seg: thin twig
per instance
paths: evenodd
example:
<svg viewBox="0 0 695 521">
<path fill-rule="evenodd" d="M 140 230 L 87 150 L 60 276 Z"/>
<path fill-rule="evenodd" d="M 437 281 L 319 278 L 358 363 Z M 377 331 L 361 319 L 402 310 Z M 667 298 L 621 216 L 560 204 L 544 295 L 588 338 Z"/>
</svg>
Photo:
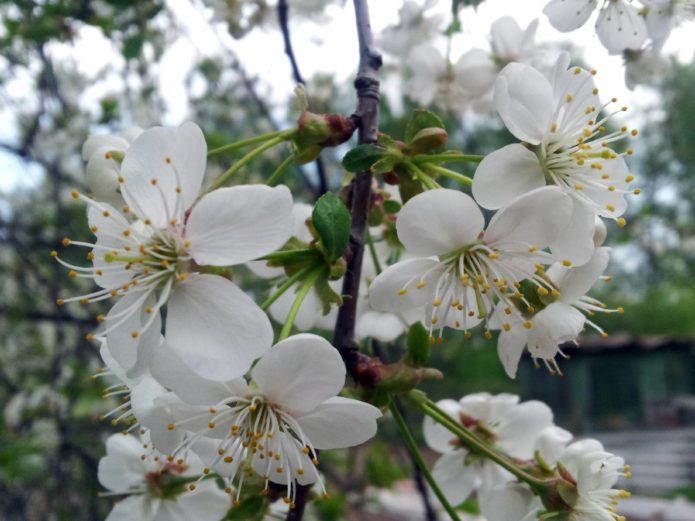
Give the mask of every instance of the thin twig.
<svg viewBox="0 0 695 521">
<path fill-rule="evenodd" d="M 278 3 L 278 16 L 284 43 L 284 50 L 289 59 L 293 77 L 295 82 L 299 84 L 306 84 L 300 71 L 298 63 L 291 41 L 289 25 L 289 8 L 287 0 L 280 0 Z M 315 161 L 316 170 L 318 178 L 318 186 L 314 189 L 316 198 L 317 198 L 329 191 L 325 165 L 322 157 L 318 156 Z"/>
<path fill-rule="evenodd" d="M 277 8 L 279 21 L 284 43 L 284 50 L 290 62 L 295 83 L 306 84 L 299 70 L 298 64 L 295 56 L 291 41 L 288 22 L 289 20 L 289 8 L 286 0 L 279 0 Z"/>
</svg>

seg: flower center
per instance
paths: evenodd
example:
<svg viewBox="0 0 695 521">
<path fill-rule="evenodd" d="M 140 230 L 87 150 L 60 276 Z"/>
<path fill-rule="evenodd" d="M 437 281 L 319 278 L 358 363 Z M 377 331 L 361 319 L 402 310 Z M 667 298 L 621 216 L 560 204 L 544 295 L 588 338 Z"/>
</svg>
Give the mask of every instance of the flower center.
<svg viewBox="0 0 695 521">
<path fill-rule="evenodd" d="M 208 420 L 207 427 L 199 430 L 182 442 L 169 457 L 172 462 L 177 453 L 185 452 L 200 437 L 209 437 L 220 440 L 217 446 L 217 456 L 209 465 L 228 479 L 230 486 L 236 481 L 236 494 L 235 505 L 238 505 L 245 476 L 253 472 L 261 476 L 265 482 L 262 494 L 267 494 L 270 481 L 287 484 L 285 502 L 292 505 L 296 494 L 295 480 L 305 479 L 309 482 L 318 481 L 322 489 L 323 484 L 316 468 L 318 461 L 318 453 L 304 433 L 301 427 L 291 414 L 269 401 L 261 393 L 248 396 L 231 396 L 210 407 L 206 412 L 169 425 L 170 430 L 180 427 L 186 428 L 186 423 L 197 422 L 204 418 Z"/>
</svg>

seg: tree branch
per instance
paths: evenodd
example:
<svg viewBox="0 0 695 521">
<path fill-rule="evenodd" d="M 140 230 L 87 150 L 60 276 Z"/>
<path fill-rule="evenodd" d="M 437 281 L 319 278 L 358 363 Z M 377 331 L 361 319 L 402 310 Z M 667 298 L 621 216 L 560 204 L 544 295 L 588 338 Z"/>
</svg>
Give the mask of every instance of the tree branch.
<svg viewBox="0 0 695 521">
<path fill-rule="evenodd" d="M 364 237 L 371 194 L 372 175 L 370 171 L 357 173 L 350 186 L 350 209 L 352 221 L 350 240 L 347 255 L 347 269 L 344 279 L 342 294 L 347 297 L 339 309 L 332 343 L 338 350 L 346 364 L 346 368 L 356 381 L 361 381 L 362 367 L 370 367 L 371 358 L 359 352 L 354 336 L 356 317 L 356 310 L 364 249 Z M 360 54 L 360 60 L 355 85 L 358 100 L 356 112 L 352 115 L 358 125 L 358 139 L 360 144 L 376 142 L 379 122 L 379 91 L 378 70 L 382 64 L 381 57 L 374 49 L 367 0 L 353 0 L 355 12 Z M 308 487 L 298 485 L 294 508 L 289 511 L 286 521 L 301 521 L 304 511 L 308 494 Z"/>
<path fill-rule="evenodd" d="M 369 170 L 357 174 L 350 184 L 349 200 L 352 222 L 350 241 L 347 254 L 347 267 L 342 292 L 347 298 L 339 309 L 333 339 L 333 343 L 340 353 L 351 376 L 360 383 L 368 383 L 373 363 L 380 363 L 361 353 L 354 339 L 357 306 L 364 248 L 364 236 L 371 197 L 372 174 Z M 360 55 L 358 73 L 354 83 L 357 93 L 358 103 L 353 117 L 358 125 L 359 144 L 376 143 L 379 121 L 379 91 L 378 70 L 382 63 L 380 54 L 374 50 L 367 0 L 354 0 Z"/>
</svg>

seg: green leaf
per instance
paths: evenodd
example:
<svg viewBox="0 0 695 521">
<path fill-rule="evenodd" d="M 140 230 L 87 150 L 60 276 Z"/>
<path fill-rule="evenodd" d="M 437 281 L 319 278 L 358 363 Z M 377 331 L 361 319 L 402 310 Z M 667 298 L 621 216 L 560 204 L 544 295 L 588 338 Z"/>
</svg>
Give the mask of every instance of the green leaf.
<svg viewBox="0 0 695 521">
<path fill-rule="evenodd" d="M 408 356 L 407 361 L 408 364 L 416 367 L 422 367 L 426 362 L 429 356 L 430 350 L 430 335 L 426 328 L 419 322 L 415 322 L 409 329 L 407 335 Z"/>
<path fill-rule="evenodd" d="M 381 174 L 392 171 L 398 159 L 392 155 L 388 155 L 380 159 L 373 164 L 370 169 L 374 174 Z"/>
<path fill-rule="evenodd" d="M 341 200 L 334 194 L 329 192 L 323 195 L 315 204 L 312 214 L 312 222 L 320 238 L 321 242 L 328 257 L 331 262 L 342 256 L 348 244 L 350 234 L 351 222 L 349 211 Z"/>
<path fill-rule="evenodd" d="M 427 128 L 445 128 L 441 119 L 433 112 L 423 109 L 415 109 L 412 113 L 406 125 L 405 134 L 405 139 L 407 143 L 414 139 L 420 130 Z"/>
<path fill-rule="evenodd" d="M 351 172 L 361 172 L 369 170 L 373 164 L 383 157 L 387 153 L 384 149 L 376 145 L 366 144 L 364 145 L 359 145 L 348 152 L 344 157 L 342 161 L 342 166 L 347 170 Z"/>
</svg>

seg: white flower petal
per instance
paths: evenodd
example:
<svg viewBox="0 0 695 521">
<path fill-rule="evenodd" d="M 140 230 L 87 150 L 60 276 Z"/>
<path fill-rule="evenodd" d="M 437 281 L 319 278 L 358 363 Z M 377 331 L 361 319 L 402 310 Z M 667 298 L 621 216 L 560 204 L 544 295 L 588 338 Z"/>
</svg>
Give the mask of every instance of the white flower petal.
<svg viewBox="0 0 695 521">
<path fill-rule="evenodd" d="M 340 397 L 333 397 L 325 401 L 307 414 L 296 419 L 298 423 L 316 449 L 329 449 L 350 447 L 358 445 L 372 438 L 377 433 L 377 424 L 376 420 L 382 416 L 381 412 L 372 405 L 356 400 Z"/>
<path fill-rule="evenodd" d="M 595 9 L 597 4 L 596 0 L 552 0 L 543 8 L 543 13 L 547 16 L 552 26 L 559 31 L 564 32 L 574 31 L 584 25 Z"/>
<path fill-rule="evenodd" d="M 601 42 L 610 54 L 620 54 L 626 49 L 640 50 L 648 36 L 647 27 L 644 17 L 640 15 L 636 7 L 622 0 L 610 0 L 601 11 L 597 20 L 596 27 L 597 36 Z"/>
<path fill-rule="evenodd" d="M 148 497 L 143 495 L 132 495 L 116 503 L 110 512 L 105 521 L 153 521 L 152 506 Z"/>
<path fill-rule="evenodd" d="M 403 319 L 398 314 L 370 310 L 359 315 L 356 323 L 355 334 L 356 338 L 360 339 L 370 337 L 383 342 L 391 342 L 403 333 L 407 328 Z"/>
<path fill-rule="evenodd" d="M 455 446 L 451 444 L 451 441 L 456 439 L 456 436 L 449 430 L 428 416 L 426 416 L 423 425 L 423 432 L 425 440 L 428 446 L 434 450 L 441 453 L 447 453 L 456 450 Z M 437 402 L 436 405 L 446 413 L 453 419 L 458 422 L 460 410 L 459 404 L 455 400 L 445 399 Z"/>
<path fill-rule="evenodd" d="M 499 425 L 495 430 L 499 444 L 507 454 L 515 458 L 529 459 L 533 457 L 534 446 L 542 431 L 553 424 L 553 414 L 550 408 L 543 402 L 531 400 L 519 404 L 508 412 L 501 420 Z"/>
<path fill-rule="evenodd" d="M 524 327 L 513 327 L 508 331 L 501 331 L 499 336 L 497 345 L 498 355 L 507 375 L 511 378 L 515 378 L 519 362 L 527 342 L 527 333 Z"/>
<path fill-rule="evenodd" d="M 172 218 L 182 222 L 184 212 L 191 207 L 198 195 L 205 171 L 207 146 L 201 130 L 195 123 L 188 122 L 175 129 L 154 127 L 143 132 L 130 146 L 121 166 L 121 175 L 125 178 L 122 187 L 124 198 L 133 211 L 142 219 L 149 218 L 155 228 L 166 228 Z"/>
<path fill-rule="evenodd" d="M 143 372 L 148 367 L 153 347 L 158 344 L 161 333 L 161 318 L 158 310 L 152 322 L 146 330 L 142 329 L 152 317 L 146 312 L 146 308 L 155 304 L 154 290 L 148 290 L 149 295 L 130 291 L 121 297 L 110 310 L 104 323 L 108 331 L 106 335 L 109 352 L 120 366 L 125 370 L 130 378 L 135 377 Z"/>
<path fill-rule="evenodd" d="M 519 144 L 511 144 L 489 154 L 481 161 L 476 170 L 472 186 L 472 194 L 478 204 L 488 209 L 497 209 L 510 203 L 517 197 L 535 189 L 545 186 L 545 178 L 537 156 L 527 148 Z"/>
<path fill-rule="evenodd" d="M 197 263 L 205 265 L 231 265 L 243 263 L 278 249 L 291 237 L 293 225 L 291 194 L 286 186 L 270 187 L 263 185 L 246 185 L 218 189 L 202 197 L 193 209 L 188 220 L 186 230 L 190 246 L 189 250 Z"/>
<path fill-rule="evenodd" d="M 488 245 L 497 247 L 503 250 L 525 251 L 528 244 L 533 245 L 540 249 L 544 248 L 554 240 L 569 220 L 572 209 L 571 200 L 569 196 L 556 187 L 542 187 L 527 193 L 515 199 L 512 203 L 498 211 L 492 218 L 485 232 L 485 241 Z"/>
<path fill-rule="evenodd" d="M 517 63 L 511 63 L 501 71 L 495 83 L 494 96 L 495 106 L 500 116 L 511 133 L 519 139 L 535 145 L 540 143 L 544 135 L 549 131 L 554 112 L 552 87 L 548 81 L 539 71 L 528 65 Z"/>
<path fill-rule="evenodd" d="M 476 203 L 471 197 L 459 191 L 447 189 L 436 189 L 421 193 L 409 200 L 400 211 L 396 225 L 398 236 L 408 252 L 415 255 L 427 256 L 444 254 L 455 250 L 476 240 L 484 225 L 484 218 Z"/>
<path fill-rule="evenodd" d="M 166 389 L 150 375 L 143 375 L 140 379 L 137 384 L 132 387 L 130 391 L 130 398 L 131 410 L 133 414 L 139 422 L 150 414 L 155 406 L 155 399 L 167 393 Z"/>
<path fill-rule="evenodd" d="M 467 451 L 461 449 L 442 455 L 436 462 L 432 471 L 433 476 L 439 485 L 448 501 L 453 504 L 457 505 L 463 502 L 472 492 L 476 482 L 476 464 L 469 466 L 465 466 L 465 458 Z"/>
<path fill-rule="evenodd" d="M 559 344 L 573 340 L 581 333 L 586 319 L 583 314 L 573 307 L 562 302 L 556 301 L 535 315 L 532 321 L 533 325 L 528 334 L 528 349 L 532 357 L 550 360 L 556 356 L 559 350 Z"/>
<path fill-rule="evenodd" d="M 218 521 L 223 518 L 232 505 L 230 496 L 223 491 L 219 489 L 215 480 L 205 480 L 197 483 L 196 490 L 191 492 L 189 491 L 176 498 L 183 515 L 182 518 L 187 521 L 193 520 L 200 521 Z"/>
<path fill-rule="evenodd" d="M 599 279 L 605 270 L 608 264 L 610 255 L 610 248 L 602 247 L 595 250 L 594 254 L 588 262 L 578 267 L 568 269 L 563 278 L 559 290 L 561 294 L 560 298 L 562 302 L 571 303 L 576 301 L 587 293 Z"/>
<path fill-rule="evenodd" d="M 232 396 L 245 396 L 248 388 L 244 379 L 240 378 L 227 382 L 209 380 L 199 375 L 183 362 L 176 353 L 164 343 L 155 349 L 151 361 L 151 368 L 152 374 L 157 381 L 172 391 L 185 402 L 192 405 L 204 405 L 211 406 L 223 399 Z"/>
<path fill-rule="evenodd" d="M 252 362 L 263 354 L 272 344 L 273 333 L 269 319 L 251 298 L 230 281 L 220 276 L 199 274 L 193 274 L 184 281 L 177 282 L 169 300 L 166 330 L 167 341 L 171 347 L 189 367 L 202 376 L 211 380 L 226 381 L 241 377 L 250 367 Z"/>
<path fill-rule="evenodd" d="M 93 194 L 96 200 L 105 202 L 120 208 L 124 205 L 124 200 L 121 194 L 120 185 L 118 179 L 120 175 L 120 164 L 106 153 L 114 149 L 104 147 L 97 150 L 97 152 L 90 157 L 85 169 L 85 176 L 87 185 Z"/>
<path fill-rule="evenodd" d="M 431 302 L 435 291 L 435 284 L 446 267 L 434 259 L 424 258 L 417 258 L 402 261 L 390 266 L 374 279 L 369 288 L 371 306 L 375 309 L 385 311 L 400 312 L 423 307 Z M 424 280 L 424 286 L 418 283 Z M 403 294 L 402 289 L 407 289 Z"/>
<path fill-rule="evenodd" d="M 536 442 L 534 451 L 538 450 L 542 458 L 552 466 L 554 466 L 567 445 L 572 440 L 573 435 L 564 429 L 556 426 L 551 426 L 543 430 Z"/>
<path fill-rule="evenodd" d="M 344 385 L 346 369 L 342 359 L 335 348 L 326 340 L 316 335 L 308 334 L 299 334 L 290 337 L 277 344 L 259 360 L 252 372 L 252 378 L 267 398 L 295 414 L 308 413 L 324 401 L 337 395 Z"/>
<path fill-rule="evenodd" d="M 480 503 L 481 512 L 487 521 L 531 521 L 536 518 L 536 514 L 543 506 L 541 502 L 526 485 L 515 483 L 510 483 L 493 488 L 481 498 Z"/>
<path fill-rule="evenodd" d="M 82 146 L 82 157 L 85 161 L 89 161 L 95 154 L 111 150 L 119 151 L 123 151 L 127 150 L 130 144 L 128 140 L 120 136 L 104 134 L 105 135 L 90 135 Z"/>
<path fill-rule="evenodd" d="M 575 266 L 579 266 L 587 262 L 595 251 L 594 241 L 595 221 L 595 215 L 592 208 L 576 197 L 572 196 L 570 203 L 572 212 L 570 219 L 566 220 L 566 224 L 550 243 L 550 249 L 557 260 L 569 260 Z"/>
</svg>

